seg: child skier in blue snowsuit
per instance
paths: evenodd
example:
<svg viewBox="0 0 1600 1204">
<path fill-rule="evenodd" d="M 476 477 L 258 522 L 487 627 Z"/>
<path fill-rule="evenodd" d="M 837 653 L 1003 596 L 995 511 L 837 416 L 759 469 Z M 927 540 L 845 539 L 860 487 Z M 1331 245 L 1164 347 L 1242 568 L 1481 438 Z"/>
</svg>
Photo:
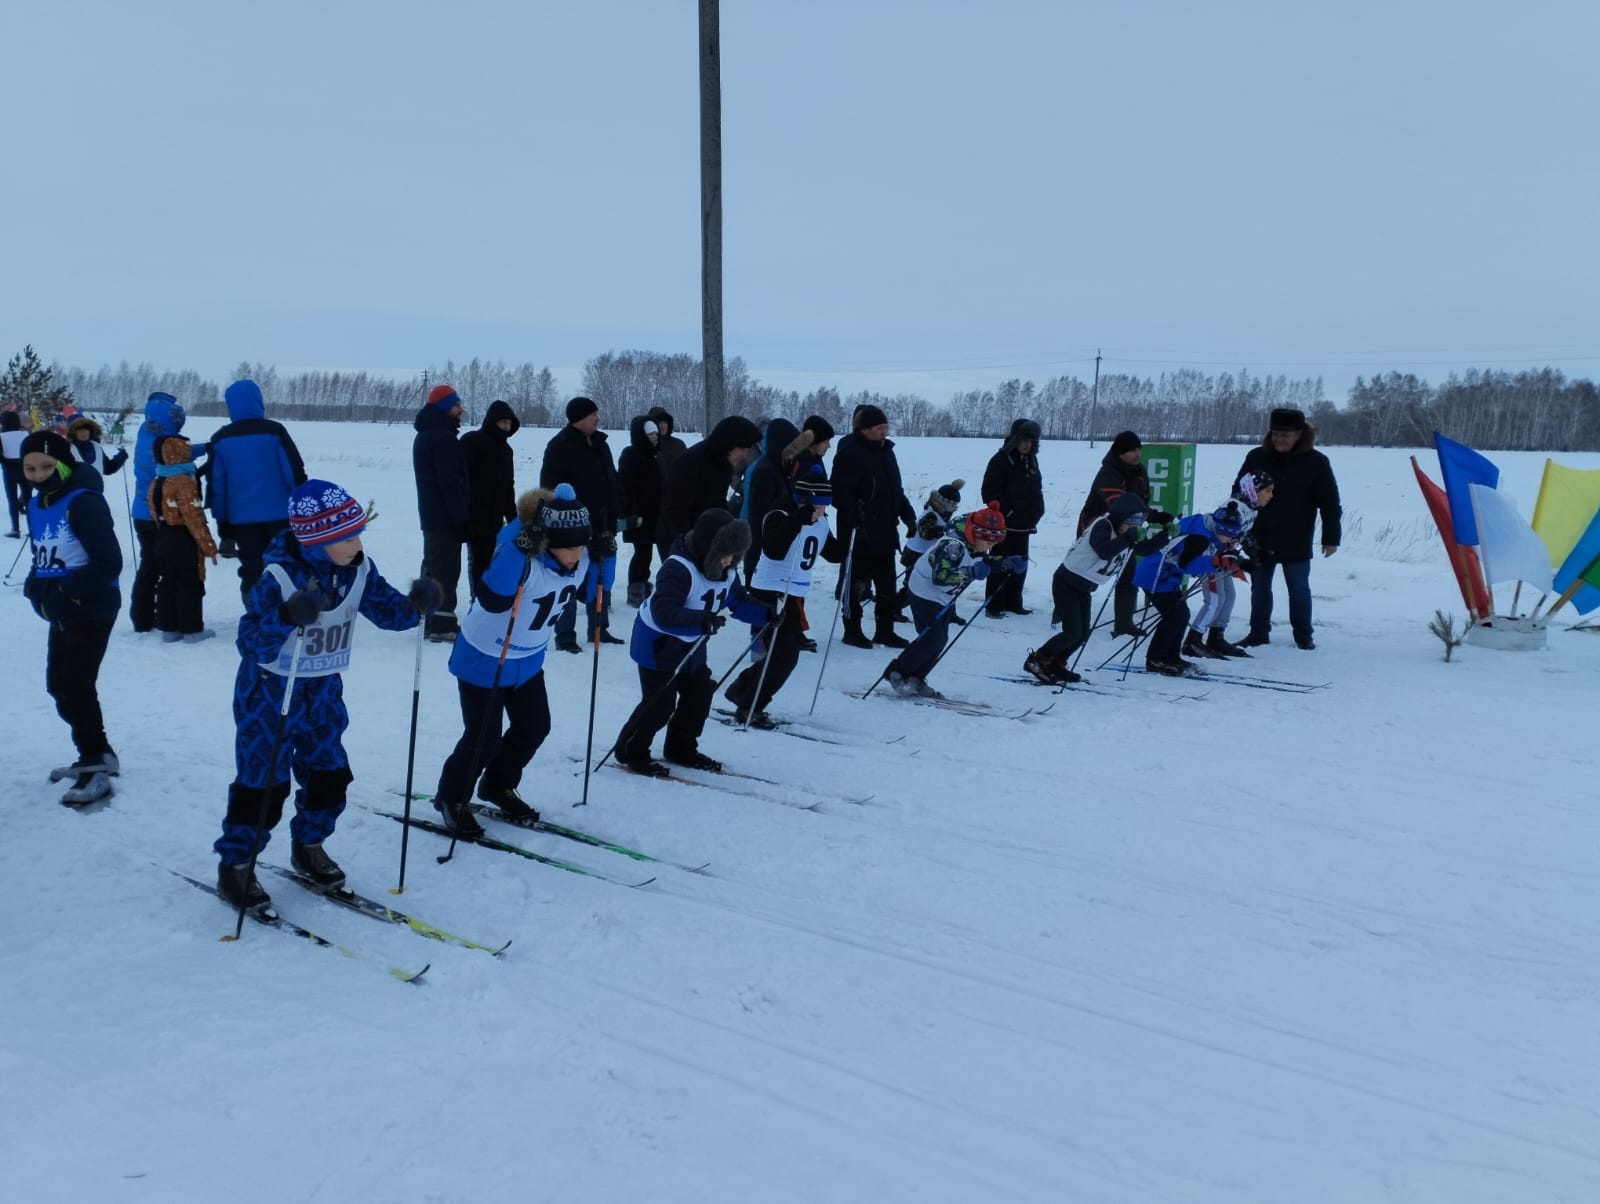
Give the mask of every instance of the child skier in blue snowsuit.
<svg viewBox="0 0 1600 1204">
<path fill-rule="evenodd" d="M 439 603 L 440 586 L 428 579 L 417 580 L 405 596 L 388 584 L 360 547 L 365 511 L 345 490 L 327 481 L 309 480 L 292 491 L 288 506 L 289 530 L 277 535 L 264 554 L 265 571 L 253 590 L 235 642 L 242 658 L 235 682 L 236 772 L 215 852 L 220 856 L 218 891 L 232 904 L 257 911 L 271 902 L 253 874 L 253 861 L 281 817 L 290 786 L 290 769 L 299 785 L 291 827 L 293 868 L 318 888 L 332 892 L 343 887 L 345 874 L 322 849 L 323 841 L 332 834 L 353 777 L 341 738 L 349 719 L 342 697 L 342 671 L 349 666 L 357 615 L 388 631 L 408 630 Z M 290 667 L 296 674 L 287 714 L 280 716 Z"/>
<path fill-rule="evenodd" d="M 1176 677 L 1196 670 L 1195 663 L 1182 659 L 1181 648 L 1190 613 L 1183 587 L 1184 577 L 1206 578 L 1213 573 L 1233 573 L 1240 568 L 1234 548 L 1242 532 L 1243 522 L 1238 504 L 1232 501 L 1212 513 L 1186 515 L 1178 521 L 1178 533 L 1159 551 L 1137 562 L 1133 580 L 1136 587 L 1146 590 L 1160 617 L 1147 649 L 1146 671 Z"/>
<path fill-rule="evenodd" d="M 543 671 L 547 645 L 568 604 L 587 600 L 579 592 L 593 585 L 587 546 L 593 538 L 590 515 L 570 485 L 560 484 L 553 491 L 530 490 L 517 499 L 517 518 L 501 527 L 494 551 L 452 649 L 448 667 L 457 680 L 464 731 L 443 766 L 433 804 L 457 835 L 471 840 L 485 834 L 469 806 L 475 785 L 478 798 L 494 805 L 505 818 L 522 823 L 537 822 L 540 814 L 516 793 L 523 771 L 550 732 L 551 719 Z M 500 718 L 503 712 L 509 724 L 502 736 Z"/>
</svg>

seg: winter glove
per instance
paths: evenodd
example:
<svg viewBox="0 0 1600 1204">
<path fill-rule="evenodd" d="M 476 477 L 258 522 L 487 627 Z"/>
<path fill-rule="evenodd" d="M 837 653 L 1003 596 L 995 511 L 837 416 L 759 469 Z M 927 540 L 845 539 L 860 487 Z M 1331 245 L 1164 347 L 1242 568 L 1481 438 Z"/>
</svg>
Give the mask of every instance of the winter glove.
<svg viewBox="0 0 1600 1204">
<path fill-rule="evenodd" d="M 1146 510 L 1145 515 L 1145 522 L 1152 525 L 1163 526 L 1173 523 L 1176 519 L 1176 515 L 1160 510 Z"/>
<path fill-rule="evenodd" d="M 595 559 L 602 559 L 615 556 L 617 551 L 617 542 L 614 535 L 607 533 L 603 533 L 594 537 L 589 548 L 591 557 Z"/>
<path fill-rule="evenodd" d="M 916 524 L 914 520 L 905 520 L 905 534 L 907 539 L 913 538 L 916 534 Z"/>
<path fill-rule="evenodd" d="M 113 463 L 120 466 L 126 463 L 129 457 L 129 454 L 126 448 L 122 448 L 112 459 Z"/>
<path fill-rule="evenodd" d="M 708 610 L 703 614 L 701 626 L 702 634 L 707 637 L 712 636 L 724 626 L 726 621 L 724 615 Z"/>
<path fill-rule="evenodd" d="M 314 581 L 293 593 L 281 603 L 279 614 L 283 621 L 297 628 L 302 628 L 315 621 L 322 612 L 324 599 L 322 592 Z"/>
<path fill-rule="evenodd" d="M 1179 554 L 1179 563 L 1185 565 L 1197 558 L 1206 554 L 1211 546 L 1211 542 L 1206 536 L 1199 534 L 1191 534 L 1182 541 Z"/>
<path fill-rule="evenodd" d="M 920 554 L 908 548 L 904 548 L 900 554 L 900 562 L 902 567 L 908 569 L 914 566 L 914 565 Z"/>
<path fill-rule="evenodd" d="M 408 601 L 418 614 L 427 615 L 437 610 L 442 603 L 443 591 L 439 583 L 427 577 L 420 577 L 412 582 L 407 594 Z"/>
<path fill-rule="evenodd" d="M 219 543 L 217 555 L 223 558 L 233 559 L 238 557 L 238 551 L 235 539 L 230 535 L 224 534 Z"/>
<path fill-rule="evenodd" d="M 618 520 L 617 529 L 620 532 L 627 532 L 635 529 L 641 526 L 643 521 L 641 516 L 633 515 L 624 516 Z"/>
<path fill-rule="evenodd" d="M 991 566 L 988 560 L 977 560 L 970 568 L 971 580 L 984 580 L 990 575 Z"/>
<path fill-rule="evenodd" d="M 1007 555 L 1001 563 L 1006 572 L 1015 575 L 1022 575 L 1026 573 L 1028 565 L 1028 558 L 1018 555 Z"/>
</svg>

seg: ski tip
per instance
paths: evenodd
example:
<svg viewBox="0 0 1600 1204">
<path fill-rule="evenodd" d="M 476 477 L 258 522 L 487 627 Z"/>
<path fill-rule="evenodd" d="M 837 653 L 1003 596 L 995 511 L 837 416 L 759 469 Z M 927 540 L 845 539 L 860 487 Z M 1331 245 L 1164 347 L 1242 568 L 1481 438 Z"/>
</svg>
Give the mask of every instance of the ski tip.
<svg viewBox="0 0 1600 1204">
<path fill-rule="evenodd" d="M 513 940 L 509 940 L 497 949 L 491 950 L 491 955 L 497 958 L 501 958 L 511 946 L 514 942 L 514 937 Z"/>
<path fill-rule="evenodd" d="M 431 967 L 431 962 L 414 973 L 396 968 L 390 968 L 389 973 L 400 981 L 419 985 Z"/>
</svg>

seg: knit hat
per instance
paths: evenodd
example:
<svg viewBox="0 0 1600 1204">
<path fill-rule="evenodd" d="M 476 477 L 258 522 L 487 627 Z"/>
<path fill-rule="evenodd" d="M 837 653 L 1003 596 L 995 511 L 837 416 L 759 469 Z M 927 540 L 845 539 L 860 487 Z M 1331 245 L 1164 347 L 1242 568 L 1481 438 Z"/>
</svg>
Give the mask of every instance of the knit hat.
<svg viewBox="0 0 1600 1204">
<path fill-rule="evenodd" d="M 735 562 L 749 549 L 751 534 L 748 524 L 720 507 L 710 507 L 697 518 L 686 542 L 692 558 L 703 572 L 710 578 L 709 566 L 713 560 L 730 555 Z"/>
<path fill-rule="evenodd" d="M 1243 473 L 1239 478 L 1232 492 L 1233 497 L 1253 509 L 1259 508 L 1258 496 L 1262 490 L 1273 486 L 1274 482 L 1270 474 L 1263 470 L 1254 470 Z"/>
<path fill-rule="evenodd" d="M 1132 431 L 1124 431 L 1115 436 L 1111 445 L 1111 455 L 1120 456 L 1130 451 L 1142 448 L 1142 443 L 1138 435 Z"/>
<path fill-rule="evenodd" d="M 874 405 L 864 404 L 855 411 L 852 424 L 853 430 L 858 432 L 865 429 L 887 424 L 888 418 L 882 409 Z"/>
<path fill-rule="evenodd" d="M 1304 430 L 1307 424 L 1304 413 L 1298 409 L 1286 408 L 1277 408 L 1270 413 L 1269 430 L 1276 432 L 1298 432 Z"/>
<path fill-rule="evenodd" d="M 64 436 L 52 430 L 39 430 L 31 433 L 22 441 L 20 451 L 22 457 L 35 453 L 43 453 L 60 463 L 72 464 L 72 454 L 69 442 Z"/>
<path fill-rule="evenodd" d="M 940 486 L 930 494 L 927 503 L 928 507 L 945 519 L 949 519 L 961 501 L 960 491 L 966 481 L 958 478 L 947 484 Z"/>
<path fill-rule="evenodd" d="M 567 404 L 565 410 L 568 423 L 575 423 L 592 414 L 598 413 L 599 406 L 592 399 L 582 396 L 572 398 Z"/>
<path fill-rule="evenodd" d="M 453 387 L 446 384 L 441 384 L 431 389 L 428 395 L 427 404 L 439 408 L 441 412 L 447 414 L 456 406 L 461 404 L 460 399 Z"/>
<path fill-rule="evenodd" d="M 806 418 L 802 424 L 801 430 L 811 432 L 813 436 L 813 444 L 824 442 L 832 439 L 836 433 L 833 427 L 826 419 L 818 415 L 811 415 Z"/>
<path fill-rule="evenodd" d="M 340 486 L 324 480 L 311 479 L 294 489 L 288 500 L 288 517 L 290 528 L 297 541 L 304 546 L 316 546 L 342 541 L 359 535 L 365 526 L 366 516 L 362 506 Z"/>
<path fill-rule="evenodd" d="M 587 547 L 593 535 L 589 511 L 578 499 L 571 485 L 563 483 L 556 486 L 551 497 L 545 500 L 539 510 L 539 520 L 545 532 L 546 546 L 550 548 Z"/>
<path fill-rule="evenodd" d="M 965 523 L 967 542 L 975 542 L 977 537 L 981 533 L 997 542 L 1004 539 L 1006 535 L 1006 523 L 998 501 L 989 501 L 985 508 L 971 512 L 966 516 Z"/>
<path fill-rule="evenodd" d="M 797 505 L 826 506 L 833 504 L 832 486 L 822 465 L 815 462 L 801 469 L 792 485 L 792 493 Z"/>
<path fill-rule="evenodd" d="M 1144 500 L 1136 493 L 1126 490 L 1111 501 L 1108 508 L 1108 516 L 1113 527 L 1119 527 L 1131 521 L 1142 520 L 1145 510 Z"/>
<path fill-rule="evenodd" d="M 1239 501 L 1230 500 L 1226 505 L 1214 511 L 1210 516 L 1210 525 L 1215 534 L 1237 539 L 1243 534 L 1244 522 Z"/>
</svg>

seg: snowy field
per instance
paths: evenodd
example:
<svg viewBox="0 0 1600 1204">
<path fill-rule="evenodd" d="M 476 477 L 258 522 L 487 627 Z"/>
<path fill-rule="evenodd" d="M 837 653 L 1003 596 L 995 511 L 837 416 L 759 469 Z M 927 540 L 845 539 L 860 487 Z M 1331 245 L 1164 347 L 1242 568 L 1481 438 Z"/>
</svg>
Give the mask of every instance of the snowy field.
<svg viewBox="0 0 1600 1204">
<path fill-rule="evenodd" d="M 357 890 L 484 943 L 515 942 L 502 960 L 359 917 L 264 875 L 283 913 L 363 954 L 352 959 L 252 924 L 236 945 L 224 906 L 166 871 L 215 880 L 212 852 L 232 771 L 231 689 L 239 602 L 230 561 L 214 572 L 206 609 L 217 640 L 169 647 L 119 621 L 100 683 L 123 772 L 110 807 L 76 815 L 43 777 L 73 751 L 43 689 L 45 631 L 15 586 L 0 592 L 7 656 L 0 818 L 0 1150 L 7 1199 L 19 1201 L 477 1201 L 986 1204 L 990 1202 L 1587 1202 L 1600 1200 L 1600 821 L 1592 727 L 1600 641 L 1557 622 L 1540 654 L 1461 649 L 1448 666 L 1426 622 L 1461 603 L 1403 451 L 1329 448 L 1345 499 L 1346 546 L 1313 568 L 1318 650 L 1298 652 L 1280 625 L 1273 645 L 1229 670 L 1326 687 L 1307 694 L 1093 673 L 1098 693 L 999 682 L 1047 635 L 1049 579 L 1106 443 L 1043 446 L 1050 519 L 1035 542 L 1029 618 L 978 619 L 933 677 L 946 694 L 1050 712 L 1019 719 L 970 717 L 885 697 L 857 700 L 888 654 L 835 647 L 810 729 L 833 744 L 709 725 L 703 747 L 735 769 L 784 782 L 699 789 L 601 771 L 578 811 L 592 656 L 549 656 L 554 731 L 522 785 L 547 816 L 709 873 L 639 863 L 547 835 L 491 826 L 528 848 L 648 885 L 635 889 L 468 845 L 444 866 L 437 836 L 413 835 L 405 895 L 395 898 L 400 826 L 372 812 L 401 806 L 416 637 L 362 626 L 347 683 L 352 802 L 329 846 Z M 308 469 L 379 505 L 365 544 L 387 578 L 405 588 L 420 561 L 407 426 L 297 425 Z M 416 776 L 430 790 L 460 724 L 445 646 L 425 646 Z M 976 484 L 996 443 L 905 439 L 897 449 L 913 501 L 955 475 Z M 599 669 L 597 756 L 638 698 L 625 648 L 604 648 Z M 1245 449 L 1200 448 L 1198 501 L 1216 505 Z M 1527 516 L 1544 457 L 1493 454 Z M 772 713 L 804 719 L 821 656 L 807 656 Z M 520 483 L 534 485 L 546 433 L 524 428 L 515 441 Z M 830 569 L 812 595 L 818 638 L 832 615 Z M 732 627 L 711 648 L 719 674 L 739 649 Z M 107 493 L 126 536 L 122 476 Z M 415 987 L 384 972 L 432 966 Z M 285 824 L 264 859 L 287 861 Z"/>
</svg>

